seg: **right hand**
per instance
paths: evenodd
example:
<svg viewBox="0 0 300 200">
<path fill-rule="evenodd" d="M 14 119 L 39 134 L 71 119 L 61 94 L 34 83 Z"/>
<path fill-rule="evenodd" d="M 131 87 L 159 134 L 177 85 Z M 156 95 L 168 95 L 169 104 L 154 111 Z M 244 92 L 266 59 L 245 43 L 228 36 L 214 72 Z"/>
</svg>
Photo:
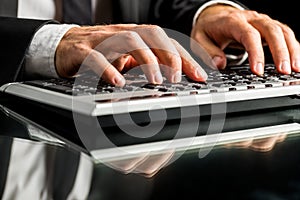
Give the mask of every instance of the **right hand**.
<svg viewBox="0 0 300 200">
<path fill-rule="evenodd" d="M 109 83 L 121 87 L 125 85 L 125 80 L 121 73 L 133 67 L 140 66 L 150 83 L 159 84 L 163 82 L 162 72 L 169 81 L 175 83 L 181 81 L 182 71 L 190 78 L 196 81 L 205 81 L 207 77 L 206 73 L 184 48 L 177 42 L 169 38 L 162 28 L 152 25 L 119 24 L 117 25 L 106 25 L 79 27 L 71 28 L 64 36 L 57 47 L 55 61 L 57 71 L 59 76 L 64 77 L 70 77 L 75 75 L 78 71 L 83 61 L 88 57 L 88 67 Z"/>
<path fill-rule="evenodd" d="M 164 152 L 154 154 L 154 153 L 149 152 L 142 155 L 136 156 L 132 158 L 121 160 L 116 161 L 112 161 L 106 164 L 112 168 L 121 172 L 125 174 L 134 173 L 141 175 L 145 177 L 150 178 L 154 176 L 163 168 L 168 165 L 170 161 L 173 157 L 175 153 L 175 150 L 172 150 Z"/>
<path fill-rule="evenodd" d="M 199 16 L 190 36 L 201 45 L 213 59 L 214 65 L 220 69 L 226 68 L 227 62 L 224 50 L 228 47 L 243 49 L 248 53 L 248 59 L 250 67 L 253 73 L 260 75 L 264 74 L 265 59 L 263 46 L 268 45 L 269 49 L 272 54 L 274 63 L 278 72 L 284 74 L 289 74 L 293 71 L 296 72 L 300 72 L 300 45 L 290 27 L 278 21 L 273 19 L 267 15 L 250 10 L 242 10 L 228 5 L 216 4 L 205 9 Z"/>
<path fill-rule="evenodd" d="M 281 142 L 284 141 L 287 136 L 287 134 L 283 133 L 279 134 L 277 134 L 272 136 L 260 139 L 250 139 L 245 141 L 237 142 L 225 145 L 228 147 L 233 147 L 240 148 L 245 149 L 243 148 L 248 148 L 255 151 L 262 152 L 267 152 L 272 150 L 276 144 Z"/>
</svg>

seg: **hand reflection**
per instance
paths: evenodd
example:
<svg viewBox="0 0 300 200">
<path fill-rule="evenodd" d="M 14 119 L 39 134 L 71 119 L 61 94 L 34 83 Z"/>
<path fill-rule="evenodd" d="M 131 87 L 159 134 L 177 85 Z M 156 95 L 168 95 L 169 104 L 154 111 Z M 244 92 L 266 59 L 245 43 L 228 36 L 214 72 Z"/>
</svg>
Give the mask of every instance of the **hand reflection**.
<svg viewBox="0 0 300 200">
<path fill-rule="evenodd" d="M 119 160 L 106 163 L 108 166 L 125 174 L 136 173 L 144 176 L 150 178 L 157 174 L 163 167 L 165 167 L 174 155 L 175 150 L 170 151 L 157 154 L 150 153 L 146 153 L 129 159 Z M 255 151 L 262 152 L 267 152 L 272 150 L 277 143 L 284 141 L 286 137 L 286 133 L 281 133 L 269 137 L 258 139 L 249 139 L 244 141 L 227 144 L 225 146 L 229 148 L 248 148 Z"/>
<path fill-rule="evenodd" d="M 226 145 L 226 147 L 231 147 L 244 148 L 248 148 L 255 151 L 262 152 L 267 152 L 273 149 L 274 146 L 278 143 L 284 141 L 286 137 L 286 133 L 280 133 L 266 138 L 258 139 L 250 139 L 245 141 L 232 143 Z"/>
<path fill-rule="evenodd" d="M 142 155 L 137 156 L 133 158 L 121 160 L 114 161 L 107 163 L 106 164 L 110 166 L 110 167 L 119 171 L 126 174 L 132 173 L 136 173 L 149 178 L 153 177 L 156 174 L 165 166 L 166 166 L 173 156 L 175 151 L 171 150 L 171 151 L 155 154 L 151 153 L 147 153 Z"/>
</svg>

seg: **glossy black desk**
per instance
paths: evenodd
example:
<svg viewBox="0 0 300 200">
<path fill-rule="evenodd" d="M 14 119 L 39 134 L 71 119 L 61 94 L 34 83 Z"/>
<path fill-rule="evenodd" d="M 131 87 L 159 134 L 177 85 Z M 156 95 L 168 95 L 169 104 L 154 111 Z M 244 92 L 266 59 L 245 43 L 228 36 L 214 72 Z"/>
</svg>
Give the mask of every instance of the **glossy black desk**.
<svg viewBox="0 0 300 200">
<path fill-rule="evenodd" d="M 125 160 L 121 156 L 110 162 L 97 162 L 86 152 L 77 146 L 55 138 L 34 124 L 1 110 L 0 115 L 0 146 L 1 150 L 0 165 L 0 196 L 4 199 L 106 199 L 112 200 L 125 199 L 137 200 L 158 199 L 300 199 L 300 130 L 282 131 L 264 136 L 260 135 L 259 139 L 253 140 L 249 138 L 231 142 L 227 140 L 222 143 L 216 143 L 211 147 L 205 147 L 210 150 L 203 154 L 205 148 L 175 149 L 157 153 L 150 152 Z M 297 128 L 297 124 L 290 123 Z"/>
</svg>

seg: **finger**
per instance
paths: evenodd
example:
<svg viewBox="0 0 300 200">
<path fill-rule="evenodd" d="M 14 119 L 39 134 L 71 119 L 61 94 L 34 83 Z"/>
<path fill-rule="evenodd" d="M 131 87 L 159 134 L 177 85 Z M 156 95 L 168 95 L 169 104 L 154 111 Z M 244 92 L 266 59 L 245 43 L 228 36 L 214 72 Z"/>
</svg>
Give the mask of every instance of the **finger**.
<svg viewBox="0 0 300 200">
<path fill-rule="evenodd" d="M 277 22 L 279 26 L 281 26 L 282 29 L 284 34 L 285 40 L 287 44 L 288 50 L 290 54 L 291 66 L 292 70 L 296 72 L 300 72 L 300 47 L 299 43 L 296 38 L 294 32 L 287 26 L 278 22 Z"/>
<path fill-rule="evenodd" d="M 192 57 L 177 41 L 173 40 L 172 41 L 173 43 L 179 53 L 181 57 L 182 63 L 182 69 L 185 74 L 190 78 L 195 81 L 205 82 L 207 78 L 208 77 L 206 73 L 203 69 Z"/>
<path fill-rule="evenodd" d="M 266 138 L 254 140 L 251 146 L 249 147 L 253 150 L 262 152 L 266 152 L 272 150 L 276 143 L 278 138 L 278 135 L 277 135 L 275 136 L 274 136 Z"/>
<path fill-rule="evenodd" d="M 153 155 L 149 156 L 149 158 L 143 162 L 138 166 L 136 168 L 133 172 L 138 173 L 142 174 L 147 177 L 151 177 L 155 175 L 160 169 L 164 167 L 173 156 L 174 155 L 174 151 L 169 151 L 171 152 L 165 152 L 161 154 Z"/>
<path fill-rule="evenodd" d="M 252 144 L 253 140 L 251 139 L 248 140 L 239 142 L 230 143 L 225 145 L 226 147 L 230 147 L 243 148 L 247 148 Z"/>
<path fill-rule="evenodd" d="M 119 72 L 124 73 L 128 71 L 128 70 L 137 66 L 138 66 L 138 64 L 131 55 L 126 54 L 122 56 L 121 56 L 117 59 L 115 60 L 111 63 Z"/>
<path fill-rule="evenodd" d="M 215 45 L 215 43 L 203 32 L 199 31 L 196 33 L 194 33 L 194 41 L 191 42 L 191 48 L 193 52 L 203 60 L 212 60 L 205 63 L 212 68 L 215 69 L 223 69 L 225 68 L 227 63 L 225 54 L 221 48 Z"/>
<path fill-rule="evenodd" d="M 287 135 L 286 133 L 282 133 L 281 135 L 280 133 L 277 139 L 277 142 L 282 142 L 286 139 Z"/>
<path fill-rule="evenodd" d="M 122 31 L 108 38 L 95 48 L 106 56 L 111 58 L 112 52 L 118 52 L 113 54 L 119 56 L 114 58 L 115 60 L 124 55 L 125 54 L 130 54 L 139 65 L 145 74 L 149 82 L 156 84 L 160 84 L 163 80 L 157 59 L 155 55 L 139 35 L 139 34 L 133 31 Z"/>
<path fill-rule="evenodd" d="M 84 65 L 86 65 L 102 78 L 106 82 L 119 87 L 123 87 L 125 84 L 125 80 L 124 78 L 114 66 L 109 62 L 107 60 L 101 53 L 95 50 L 91 50 L 90 54 L 88 56 L 84 62 Z"/>
<path fill-rule="evenodd" d="M 123 173 L 127 174 L 132 172 L 137 166 L 143 162 L 149 157 L 147 152 L 145 154 L 137 156 L 133 158 L 121 160 L 114 161 L 107 163 L 110 167 L 117 170 L 122 172 Z"/>
<path fill-rule="evenodd" d="M 160 68 L 164 71 L 165 75 L 170 82 L 175 82 L 173 83 L 179 82 L 181 81 L 182 69 L 182 62 L 179 54 L 173 43 L 172 43 L 170 39 L 163 29 L 157 26 L 153 25 L 149 26 L 149 25 L 145 26 L 140 27 L 135 30 L 152 50 L 160 63 L 165 67 Z"/>
<path fill-rule="evenodd" d="M 280 26 L 267 16 L 263 15 L 260 15 L 264 17 L 259 17 L 259 19 L 255 18 L 255 20 L 250 19 L 250 23 L 258 30 L 269 46 L 274 62 L 278 71 L 279 72 L 285 74 L 290 74 L 291 73 L 291 69 L 289 51 L 282 28 Z"/>
<path fill-rule="evenodd" d="M 260 34 L 257 30 L 246 21 L 244 20 L 240 20 L 235 23 L 234 22 L 233 27 L 229 27 L 232 31 L 232 35 L 234 39 L 243 45 L 245 49 L 248 54 L 248 58 L 250 67 L 253 73 L 260 75 L 264 74 L 264 54 L 261 35 Z"/>
</svg>

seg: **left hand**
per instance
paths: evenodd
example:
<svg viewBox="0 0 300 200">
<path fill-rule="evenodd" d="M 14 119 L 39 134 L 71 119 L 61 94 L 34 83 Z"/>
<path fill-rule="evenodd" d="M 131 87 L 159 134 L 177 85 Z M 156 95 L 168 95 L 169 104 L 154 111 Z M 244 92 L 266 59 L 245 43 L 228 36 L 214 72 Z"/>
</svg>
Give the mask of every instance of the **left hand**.
<svg viewBox="0 0 300 200">
<path fill-rule="evenodd" d="M 231 6 L 219 4 L 216 4 L 205 9 L 198 18 L 196 24 L 193 28 L 190 36 L 199 43 L 208 53 L 212 58 L 215 66 L 222 69 L 226 67 L 226 58 L 223 50 L 227 47 L 233 46 L 237 47 L 244 48 L 248 54 L 248 58 L 251 70 L 256 74 L 261 75 L 264 73 L 264 66 L 265 62 L 264 57 L 263 44 L 268 45 L 278 72 L 284 74 L 290 74 L 291 71 L 300 72 L 300 47 L 293 31 L 288 26 L 277 21 L 264 14 L 257 13 L 256 11 L 246 10 L 241 10 Z"/>
<path fill-rule="evenodd" d="M 71 77 L 77 74 L 79 69 L 82 65 L 86 66 L 97 74 L 107 82 L 113 85 L 121 87 L 125 86 L 125 80 L 121 73 L 134 67 L 140 66 L 147 78 L 149 82 L 156 84 L 161 84 L 163 80 L 162 72 L 168 80 L 173 83 L 181 82 L 182 71 L 190 78 L 196 81 L 206 81 L 207 75 L 201 67 L 183 47 L 177 42 L 169 37 L 162 28 L 154 25 L 118 24 L 114 25 L 104 25 L 90 26 L 74 27 L 67 31 L 59 43 L 56 50 L 55 61 L 56 70 L 59 76 L 65 78 Z"/>
</svg>

